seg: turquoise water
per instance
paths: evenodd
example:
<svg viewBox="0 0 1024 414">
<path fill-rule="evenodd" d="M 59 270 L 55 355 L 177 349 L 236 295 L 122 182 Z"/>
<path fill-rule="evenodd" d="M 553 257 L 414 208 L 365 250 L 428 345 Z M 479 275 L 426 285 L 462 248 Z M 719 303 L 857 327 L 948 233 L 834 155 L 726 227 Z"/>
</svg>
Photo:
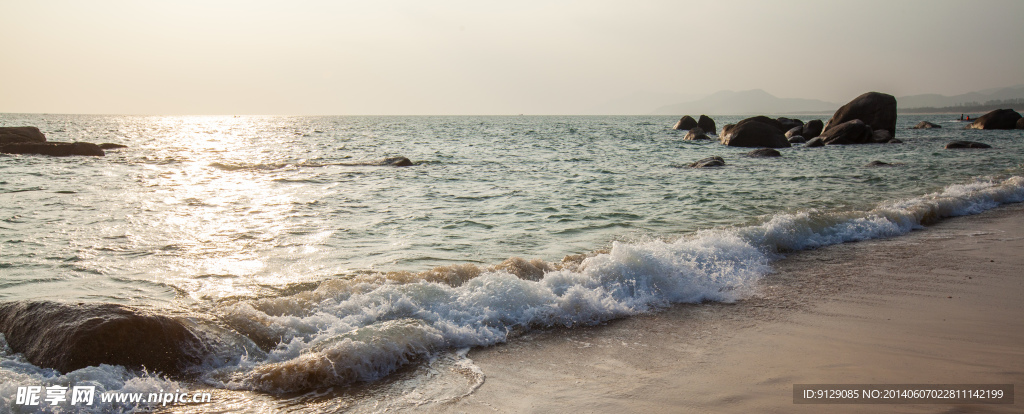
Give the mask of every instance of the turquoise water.
<svg viewBox="0 0 1024 414">
<path fill-rule="evenodd" d="M 896 136 L 905 144 L 782 148 L 782 158 L 744 158 L 747 149 L 683 140 L 684 131 L 671 130 L 675 117 L 169 117 L 30 115 L 3 114 L 0 126 L 36 125 L 53 141 L 113 142 L 129 146 L 100 157 L 0 156 L 0 301 L 48 300 L 121 303 L 200 320 L 245 343 L 230 356 L 200 370 L 202 386 L 244 392 L 295 392 L 321 385 L 293 386 L 331 366 L 346 365 L 325 387 L 384 377 L 413 359 L 450 350 L 504 342 L 512 330 L 587 324 L 654 310 L 672 303 L 740 299 L 752 292 L 779 253 L 841 242 L 900 235 L 938 216 L 969 214 L 1006 202 L 1020 201 L 1024 131 L 962 130 L 952 115 L 900 116 Z M 713 154 L 725 158 L 726 167 L 696 170 L 684 165 Z M 952 139 L 992 144 L 992 150 L 943 150 Z M 408 168 L 372 165 L 376 160 L 403 155 L 417 164 Z M 34 377 L 42 374 L 0 366 L 0 375 Z M 908 130 L 921 119 L 941 124 L 942 130 Z M 743 117 L 713 117 L 720 128 Z M 874 160 L 897 164 L 892 167 L 866 167 Z M 308 353 L 323 355 L 322 362 L 308 361 Z M 338 356 L 363 355 L 363 363 Z"/>
</svg>

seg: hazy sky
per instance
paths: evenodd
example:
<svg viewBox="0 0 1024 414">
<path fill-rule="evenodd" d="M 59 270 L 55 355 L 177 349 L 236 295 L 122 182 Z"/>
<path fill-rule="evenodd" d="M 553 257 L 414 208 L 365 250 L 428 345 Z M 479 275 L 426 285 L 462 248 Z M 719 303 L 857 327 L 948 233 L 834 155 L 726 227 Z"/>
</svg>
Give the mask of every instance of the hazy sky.
<svg viewBox="0 0 1024 414">
<path fill-rule="evenodd" d="M 639 92 L 707 94 L 720 90 L 763 89 L 777 96 L 845 102 L 863 92 L 877 90 L 899 96 L 924 93 L 954 94 L 1024 83 L 1024 0 L 920 1 L 876 0 L 704 1 L 451 1 L 300 1 L 191 1 L 92 1 L 0 0 L 0 52 L 0 112 L 187 114 L 580 114 L 595 105 Z"/>
</svg>

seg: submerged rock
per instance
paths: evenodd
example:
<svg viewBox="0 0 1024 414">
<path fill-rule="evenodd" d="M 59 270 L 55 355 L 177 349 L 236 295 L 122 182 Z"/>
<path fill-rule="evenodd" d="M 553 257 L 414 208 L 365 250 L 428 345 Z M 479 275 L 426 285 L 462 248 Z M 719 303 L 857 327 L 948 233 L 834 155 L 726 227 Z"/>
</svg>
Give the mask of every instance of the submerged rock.
<svg viewBox="0 0 1024 414">
<path fill-rule="evenodd" d="M 148 313 L 137 309 L 114 304 L 82 304 L 72 305 L 54 302 L 10 302 L 0 304 L 0 329 L 12 350 L 23 354 L 28 361 L 37 366 L 55 369 L 64 373 L 86 367 L 107 364 L 177 375 L 200 363 L 205 347 L 199 337 L 182 323 L 170 317 Z"/>
<path fill-rule="evenodd" d="M 952 141 L 943 148 L 948 149 L 976 149 L 991 148 L 991 146 L 987 144 L 977 142 L 967 141 Z"/>
<path fill-rule="evenodd" d="M 694 127 L 687 132 L 683 139 L 686 140 L 710 140 L 710 138 L 706 135 L 704 130 L 699 127 Z"/>
<path fill-rule="evenodd" d="M 682 117 L 675 125 L 672 129 L 681 130 L 689 130 L 693 128 L 698 126 L 698 122 L 691 117 L 687 115 Z"/>
<path fill-rule="evenodd" d="M 767 123 L 752 118 L 748 118 L 729 128 L 724 128 L 719 140 L 722 144 L 730 146 L 745 147 L 760 147 L 777 148 L 790 147 L 790 144 L 781 130 Z"/>
<path fill-rule="evenodd" d="M 21 127 L 0 127 L 0 145 L 4 144 L 15 143 L 32 142 L 39 143 L 46 142 L 46 136 L 36 127 L 25 126 Z"/>
<path fill-rule="evenodd" d="M 697 122 L 697 127 L 701 128 L 705 133 L 712 134 L 716 134 L 717 130 L 716 125 L 713 119 L 705 115 L 700 115 L 700 116 Z"/>
<path fill-rule="evenodd" d="M 415 165 L 407 158 L 405 157 L 389 157 L 391 158 L 386 158 L 378 162 L 376 165 L 402 167 Z"/>
<path fill-rule="evenodd" d="M 31 154 L 55 156 L 70 156 L 74 155 L 89 156 L 105 156 L 104 152 L 98 145 L 84 142 L 75 142 L 71 143 L 61 142 L 23 142 L 0 145 L 0 153 L 11 154 Z"/>
<path fill-rule="evenodd" d="M 1013 129 L 1017 128 L 1017 123 L 1023 116 L 1012 109 L 997 109 L 983 115 L 964 128 L 967 129 Z"/>
<path fill-rule="evenodd" d="M 867 167 L 894 167 L 903 165 L 904 164 L 898 163 L 888 163 L 880 161 L 874 160 L 864 166 Z"/>
<path fill-rule="evenodd" d="M 713 156 L 706 158 L 702 159 L 689 164 L 689 168 L 698 168 L 717 167 L 725 165 L 724 159 L 719 156 Z"/>
<path fill-rule="evenodd" d="M 115 149 L 126 148 L 127 146 L 125 145 L 113 143 L 102 143 L 98 145 L 102 150 Z"/>
<path fill-rule="evenodd" d="M 895 129 L 897 117 L 897 103 L 894 96 L 877 92 L 869 92 L 859 96 L 837 110 L 830 120 L 825 124 L 822 134 L 828 133 L 830 129 L 836 128 L 854 120 L 859 120 L 870 126 L 872 130 L 887 130 L 891 136 L 895 137 Z"/>
<path fill-rule="evenodd" d="M 912 129 L 927 129 L 942 128 L 941 126 L 927 121 L 921 121 L 913 127 L 909 128 Z"/>
<path fill-rule="evenodd" d="M 755 150 L 747 153 L 746 156 L 751 157 L 781 157 L 781 153 L 775 149 L 769 148 L 763 148 L 761 149 Z"/>
</svg>

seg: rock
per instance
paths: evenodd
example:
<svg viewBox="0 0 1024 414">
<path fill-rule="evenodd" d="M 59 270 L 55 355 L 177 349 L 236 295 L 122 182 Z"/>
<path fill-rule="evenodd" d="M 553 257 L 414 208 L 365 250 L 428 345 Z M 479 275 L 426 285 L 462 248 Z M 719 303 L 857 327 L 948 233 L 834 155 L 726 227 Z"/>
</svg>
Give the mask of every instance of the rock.
<svg viewBox="0 0 1024 414">
<path fill-rule="evenodd" d="M 869 163 L 864 166 L 867 167 L 894 167 L 904 165 L 900 163 L 888 163 L 876 160 Z"/>
<path fill-rule="evenodd" d="M 412 166 L 414 165 L 408 158 L 404 157 L 392 157 L 390 158 L 386 158 L 378 162 L 377 165 L 386 166 L 394 166 L 399 167 Z"/>
<path fill-rule="evenodd" d="M 942 128 L 941 126 L 927 121 L 921 121 L 913 127 L 909 128 L 912 129 L 927 129 Z"/>
<path fill-rule="evenodd" d="M 23 127 L 0 127 L 0 145 L 11 143 L 34 142 L 39 143 L 46 142 L 46 137 L 37 127 L 25 126 Z"/>
<path fill-rule="evenodd" d="M 703 129 L 699 127 L 694 127 L 687 132 L 683 139 L 686 140 L 711 140 L 705 133 Z"/>
<path fill-rule="evenodd" d="M 779 148 L 791 146 L 782 131 L 766 123 L 755 121 L 744 120 L 727 130 L 723 127 L 723 132 L 720 137 L 720 141 L 723 145 L 742 147 L 760 147 Z"/>
<path fill-rule="evenodd" d="M 761 149 L 755 150 L 747 153 L 746 156 L 751 157 L 759 158 L 760 157 L 781 157 L 781 153 L 775 149 L 769 148 L 763 148 Z"/>
<path fill-rule="evenodd" d="M 820 147 L 825 145 L 824 141 L 820 137 L 816 137 L 809 140 L 805 143 L 804 147 Z"/>
<path fill-rule="evenodd" d="M 803 131 L 800 135 L 804 136 L 807 139 L 811 139 L 819 136 L 823 129 L 824 125 L 821 120 L 811 120 L 804 124 Z"/>
<path fill-rule="evenodd" d="M 967 141 L 955 141 L 948 143 L 945 147 L 945 149 L 972 149 L 976 148 L 978 149 L 987 148 L 991 148 L 991 146 L 987 144 L 977 142 Z"/>
<path fill-rule="evenodd" d="M 896 138 L 892 138 L 886 142 L 884 143 L 891 144 L 901 144 L 904 142 Z"/>
<path fill-rule="evenodd" d="M 802 128 L 804 124 L 801 120 L 797 119 L 792 119 L 784 117 L 780 117 L 776 119 L 787 131 L 793 128 L 798 127 Z"/>
<path fill-rule="evenodd" d="M 12 351 L 23 354 L 32 364 L 45 368 L 52 368 L 64 373 L 90 366 L 97 366 L 101 364 L 119 365 L 134 369 L 144 368 L 150 372 L 177 375 L 190 367 L 198 365 L 206 349 L 200 338 L 181 322 L 166 316 L 152 314 L 136 309 L 114 304 L 81 304 L 73 305 L 54 302 L 0 302 L 0 329 Z"/>
<path fill-rule="evenodd" d="M 687 115 L 682 117 L 675 125 L 672 129 L 681 130 L 689 130 L 693 128 L 698 126 L 698 122 L 691 117 Z"/>
<path fill-rule="evenodd" d="M 797 126 L 787 130 L 785 134 L 786 138 L 790 138 L 794 136 L 802 136 L 803 128 L 802 124 L 801 126 Z"/>
<path fill-rule="evenodd" d="M 713 156 L 706 158 L 702 159 L 689 164 L 689 168 L 698 168 L 717 167 L 725 165 L 724 159 L 719 156 Z"/>
<path fill-rule="evenodd" d="M 751 122 L 757 122 L 766 124 L 771 126 L 777 129 L 784 134 L 790 128 L 787 128 L 781 123 L 778 120 L 770 118 L 766 116 L 756 116 L 742 120 L 735 125 L 739 126 Z"/>
<path fill-rule="evenodd" d="M 700 116 L 697 122 L 697 126 L 707 133 L 712 134 L 716 134 L 717 130 L 716 125 L 713 119 L 705 115 L 700 115 Z"/>
<path fill-rule="evenodd" d="M 897 117 L 897 103 L 895 98 L 891 95 L 875 92 L 869 92 L 859 96 L 837 110 L 830 120 L 826 123 L 823 129 L 823 134 L 834 128 L 853 120 L 860 120 L 865 124 L 870 126 L 872 130 L 885 129 L 894 137 Z"/>
<path fill-rule="evenodd" d="M 125 145 L 113 143 L 102 143 L 98 145 L 102 150 L 115 149 L 126 148 L 127 146 Z"/>
<path fill-rule="evenodd" d="M 872 138 L 873 142 L 878 143 L 887 143 L 891 140 L 894 139 L 891 135 L 887 130 L 874 130 L 872 133 Z"/>
<path fill-rule="evenodd" d="M 7 144 L 0 146 L 0 153 L 13 154 L 33 154 L 55 156 L 69 156 L 73 155 L 94 156 L 105 156 L 104 151 L 96 144 L 81 142 L 68 143 L 64 142 L 24 142 L 20 143 Z"/>
<path fill-rule="evenodd" d="M 803 136 L 799 135 L 795 135 L 790 137 L 789 136 L 788 140 L 791 144 L 800 143 L 806 143 L 807 141 Z"/>
<path fill-rule="evenodd" d="M 1019 118 L 1016 124 L 1016 129 L 1024 129 L 1024 118 L 1023 116 L 1020 120 Z"/>
<path fill-rule="evenodd" d="M 872 143 L 874 135 L 871 128 L 859 119 L 855 119 L 826 129 L 818 138 L 821 138 L 826 145 L 844 145 Z"/>
<path fill-rule="evenodd" d="M 996 109 L 978 118 L 964 129 L 1015 129 L 1019 120 L 1023 117 L 1020 114 L 1012 109 Z"/>
<path fill-rule="evenodd" d="M 735 128 L 735 124 L 728 124 L 724 125 L 720 134 L 720 137 L 726 135 L 734 126 Z"/>
</svg>

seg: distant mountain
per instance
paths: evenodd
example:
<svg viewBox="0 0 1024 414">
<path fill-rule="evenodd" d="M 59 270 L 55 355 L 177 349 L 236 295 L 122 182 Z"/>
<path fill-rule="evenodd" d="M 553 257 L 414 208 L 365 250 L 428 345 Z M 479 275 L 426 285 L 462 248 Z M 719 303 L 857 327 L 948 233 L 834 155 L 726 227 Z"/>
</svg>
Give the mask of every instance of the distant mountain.
<svg viewBox="0 0 1024 414">
<path fill-rule="evenodd" d="M 989 89 L 952 96 L 948 96 L 936 94 L 927 94 L 907 96 L 897 98 L 898 106 L 901 110 L 906 109 L 931 107 L 932 108 L 950 107 L 962 105 L 979 105 L 991 101 L 1003 101 L 1024 99 L 1024 85 L 1018 85 L 1010 87 Z"/>
<path fill-rule="evenodd" d="M 813 99 L 785 98 L 779 98 L 759 89 L 743 91 L 720 91 L 701 99 L 659 107 L 652 113 L 658 115 L 696 115 L 703 114 L 726 115 L 794 114 L 799 113 L 831 113 L 842 105 Z"/>
<path fill-rule="evenodd" d="M 587 108 L 583 113 L 595 115 L 646 115 L 651 113 L 652 109 L 671 104 L 696 99 L 702 95 L 692 94 L 670 93 L 642 92 L 636 92 L 632 94 Z"/>
</svg>

